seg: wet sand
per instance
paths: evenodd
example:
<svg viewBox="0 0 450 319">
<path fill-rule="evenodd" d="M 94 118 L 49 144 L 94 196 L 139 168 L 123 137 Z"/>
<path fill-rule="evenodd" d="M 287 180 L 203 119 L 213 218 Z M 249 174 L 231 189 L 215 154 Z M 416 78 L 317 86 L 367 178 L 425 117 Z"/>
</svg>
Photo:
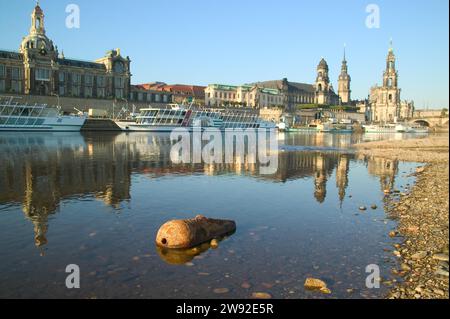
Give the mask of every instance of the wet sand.
<svg viewBox="0 0 450 319">
<path fill-rule="evenodd" d="M 449 174 L 449 136 L 432 136 L 422 139 L 417 139 L 397 141 L 386 141 L 363 143 L 355 146 L 357 152 L 362 155 L 387 158 L 403 161 L 426 163 L 416 171 L 417 181 L 411 192 L 400 193 L 394 192 L 386 194 L 388 213 L 391 217 L 398 220 L 398 229 L 389 235 L 402 238 L 402 243 L 394 246 L 393 254 L 399 258 L 398 268 L 391 270 L 399 276 L 398 284 L 393 286 L 387 298 L 400 299 L 412 299 L 449 298 Z"/>
</svg>

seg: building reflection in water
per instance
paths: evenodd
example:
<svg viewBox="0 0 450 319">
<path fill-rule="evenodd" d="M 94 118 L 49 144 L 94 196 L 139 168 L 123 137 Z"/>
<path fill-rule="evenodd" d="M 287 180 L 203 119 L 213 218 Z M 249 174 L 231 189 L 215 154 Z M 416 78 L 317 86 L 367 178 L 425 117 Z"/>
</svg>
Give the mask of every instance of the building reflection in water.
<svg viewBox="0 0 450 319">
<path fill-rule="evenodd" d="M 361 157 L 360 160 L 366 160 L 369 174 L 378 177 L 380 181 L 381 190 L 390 192 L 394 190 L 395 180 L 396 175 L 397 176 L 398 172 L 398 168 L 399 162 L 396 160 L 389 159 L 378 157 Z"/>
<path fill-rule="evenodd" d="M 349 183 L 348 178 L 350 162 L 355 156 L 337 151 L 317 152 L 310 151 L 294 152 L 279 152 L 278 169 L 274 175 L 259 175 L 259 164 L 250 164 L 246 158 L 238 160 L 243 163 L 223 164 L 173 164 L 170 159 L 170 142 L 168 134 L 93 134 L 85 135 L 69 133 L 12 134 L 2 133 L 0 137 L 0 205 L 9 204 L 21 204 L 23 213 L 34 224 L 35 246 L 41 247 L 47 244 L 48 216 L 57 213 L 62 200 L 71 198 L 90 197 L 103 201 L 106 205 L 119 209 L 122 203 L 131 199 L 130 191 L 132 175 L 137 174 L 153 178 L 169 175 L 189 175 L 196 174 L 216 176 L 227 174 L 247 175 L 256 178 L 279 183 L 310 177 L 313 181 L 313 195 L 319 203 L 323 203 L 327 195 L 327 182 L 334 172 L 340 203 L 344 201 L 346 189 Z M 398 162 L 375 158 L 363 159 L 367 162 L 369 173 L 379 177 L 382 189 L 392 189 L 398 166 Z M 310 143 L 323 145 L 323 138 L 331 136 L 317 134 Z"/>
</svg>

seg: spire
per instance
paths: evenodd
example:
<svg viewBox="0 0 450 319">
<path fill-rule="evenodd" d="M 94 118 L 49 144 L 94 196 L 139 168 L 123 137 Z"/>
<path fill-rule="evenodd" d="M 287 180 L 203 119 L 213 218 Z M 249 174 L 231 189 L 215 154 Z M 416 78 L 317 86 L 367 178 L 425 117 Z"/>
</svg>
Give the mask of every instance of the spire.
<svg viewBox="0 0 450 319">
<path fill-rule="evenodd" d="M 346 62 L 346 45 L 344 42 L 344 50 L 343 61 Z"/>
<path fill-rule="evenodd" d="M 393 40 L 391 36 L 389 44 L 389 52 L 393 52 Z"/>
<path fill-rule="evenodd" d="M 346 45 L 344 42 L 344 51 L 342 64 L 341 69 L 341 75 L 346 75 L 348 71 L 346 57 Z"/>
</svg>

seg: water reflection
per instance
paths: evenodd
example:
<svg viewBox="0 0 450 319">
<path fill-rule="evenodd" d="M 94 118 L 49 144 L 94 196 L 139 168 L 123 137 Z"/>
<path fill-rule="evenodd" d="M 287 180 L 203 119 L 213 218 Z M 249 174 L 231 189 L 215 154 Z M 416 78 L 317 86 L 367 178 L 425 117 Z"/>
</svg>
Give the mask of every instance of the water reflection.
<svg viewBox="0 0 450 319">
<path fill-rule="evenodd" d="M 319 148 L 314 151 L 280 151 L 277 172 L 272 175 L 260 175 L 258 165 L 248 163 L 238 164 L 173 164 L 170 160 L 170 142 L 168 134 L 94 134 L 90 135 L 45 133 L 31 134 L 0 134 L 0 205 L 21 205 L 24 215 L 34 224 L 34 239 L 36 247 L 41 247 L 47 244 L 48 221 L 50 216 L 58 212 L 61 201 L 66 199 L 95 198 L 116 209 L 120 209 L 122 203 L 131 200 L 131 183 L 133 174 L 141 175 L 152 179 L 177 175 L 242 175 L 276 183 L 284 183 L 294 180 L 313 177 L 312 193 L 318 203 L 323 203 L 327 195 L 328 180 L 334 173 L 340 204 L 345 200 L 349 179 L 350 160 L 355 159 L 355 154 L 334 150 L 324 151 Z M 349 134 L 339 137 L 327 134 L 284 135 L 284 143 L 328 147 L 340 147 L 347 146 L 362 139 Z M 379 158 L 359 158 L 367 164 L 369 174 L 379 177 L 381 190 L 392 190 L 398 169 L 398 162 Z"/>
<path fill-rule="evenodd" d="M 168 264 L 173 265 L 184 265 L 205 253 L 211 249 L 217 249 L 219 246 L 212 246 L 210 242 L 205 242 L 195 247 L 187 249 L 169 249 L 157 246 L 156 245 L 156 250 L 159 256 L 162 260 Z M 235 231 L 227 234 L 226 235 L 215 239 L 219 242 L 222 242 L 235 233 Z"/>
</svg>

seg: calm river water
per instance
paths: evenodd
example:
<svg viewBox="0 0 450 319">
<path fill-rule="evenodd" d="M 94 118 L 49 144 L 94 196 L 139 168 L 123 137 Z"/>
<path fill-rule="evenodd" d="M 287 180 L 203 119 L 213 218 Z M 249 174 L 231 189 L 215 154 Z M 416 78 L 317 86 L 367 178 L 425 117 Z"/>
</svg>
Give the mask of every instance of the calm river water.
<svg viewBox="0 0 450 319">
<path fill-rule="evenodd" d="M 0 298 L 249 298 L 255 292 L 269 293 L 275 298 L 382 298 L 389 287 L 383 283 L 379 289 L 366 289 L 366 266 L 372 264 L 379 265 L 383 281 L 392 279 L 390 271 L 397 263 L 390 250 L 397 240 L 387 236 L 396 224 L 385 215 L 384 189 L 403 189 L 415 181 L 409 175 L 417 165 L 376 158 L 358 158 L 351 150 L 351 145 L 362 140 L 406 137 L 401 135 L 392 136 L 317 134 L 279 134 L 278 140 L 280 147 L 278 171 L 272 175 L 260 175 L 255 165 L 189 165 L 173 164 L 170 160 L 170 140 L 168 134 L 114 134 L 0 133 Z M 175 256 L 159 253 L 154 244 L 157 229 L 168 220 L 193 217 L 199 213 L 209 217 L 236 220 L 237 232 L 222 241 L 217 249 L 208 249 L 198 256 L 190 255 Z M 66 267 L 69 263 L 79 265 L 81 273 L 81 288 L 70 290 L 66 288 Z M 307 276 L 319 278 L 327 282 L 331 295 L 307 291 L 302 287 Z M 367 212 L 359 211 L 361 205 L 367 206 Z M 369 208 L 376 203 L 377 209 Z"/>
</svg>

